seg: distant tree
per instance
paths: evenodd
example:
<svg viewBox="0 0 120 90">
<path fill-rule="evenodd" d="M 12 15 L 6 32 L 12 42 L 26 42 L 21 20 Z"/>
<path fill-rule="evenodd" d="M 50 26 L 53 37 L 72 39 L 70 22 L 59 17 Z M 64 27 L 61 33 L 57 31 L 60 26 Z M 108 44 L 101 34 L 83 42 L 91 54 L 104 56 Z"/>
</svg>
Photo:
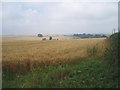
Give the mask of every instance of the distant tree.
<svg viewBox="0 0 120 90">
<path fill-rule="evenodd" d="M 50 35 L 49 40 L 52 40 L 52 36 L 51 37 Z"/>
<path fill-rule="evenodd" d="M 108 37 L 106 35 L 102 35 L 102 37 Z"/>
<path fill-rule="evenodd" d="M 43 35 L 42 34 L 38 34 L 38 37 L 43 37 Z"/>
</svg>

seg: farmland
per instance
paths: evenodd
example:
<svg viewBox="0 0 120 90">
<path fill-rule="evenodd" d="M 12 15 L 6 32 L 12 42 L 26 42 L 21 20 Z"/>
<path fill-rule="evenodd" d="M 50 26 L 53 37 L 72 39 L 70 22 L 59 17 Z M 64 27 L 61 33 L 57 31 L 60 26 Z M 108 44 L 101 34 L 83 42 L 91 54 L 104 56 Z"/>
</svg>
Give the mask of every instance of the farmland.
<svg viewBox="0 0 120 90">
<path fill-rule="evenodd" d="M 102 51 L 103 53 L 104 47 L 104 41 L 101 39 L 96 39 L 90 40 L 92 39 L 88 39 L 86 40 L 69 40 L 49 41 L 18 41 L 4 42 L 3 40 L 3 69 L 7 70 L 10 69 L 14 71 L 18 71 L 18 67 L 19 68 L 23 71 L 23 70 L 28 69 L 28 70 L 32 68 L 32 67 L 41 66 L 52 64 L 57 64 L 63 62 L 69 62 L 80 59 L 80 60 L 83 59 L 90 57 L 88 54 L 88 50 L 94 48 L 92 47 L 96 47 L 97 50 L 98 48 L 97 54 L 101 54 Z"/>
<path fill-rule="evenodd" d="M 3 38 L 2 47 L 2 59 L 3 79 L 3 88 L 10 87 L 18 87 L 22 88 L 27 87 L 29 88 L 34 87 L 83 87 L 117 87 L 117 79 L 107 79 L 112 77 L 113 76 L 109 75 L 111 71 L 109 70 L 110 66 L 103 60 L 104 56 L 105 49 L 107 44 L 106 43 L 106 39 L 102 39 L 98 38 L 100 39 L 78 39 L 58 40 L 44 40 L 46 41 L 38 40 L 4 40 Z M 105 69 L 109 69 L 107 73 Z M 112 68 L 113 72 L 116 72 L 113 70 Z M 115 82 L 114 84 L 111 82 Z"/>
</svg>

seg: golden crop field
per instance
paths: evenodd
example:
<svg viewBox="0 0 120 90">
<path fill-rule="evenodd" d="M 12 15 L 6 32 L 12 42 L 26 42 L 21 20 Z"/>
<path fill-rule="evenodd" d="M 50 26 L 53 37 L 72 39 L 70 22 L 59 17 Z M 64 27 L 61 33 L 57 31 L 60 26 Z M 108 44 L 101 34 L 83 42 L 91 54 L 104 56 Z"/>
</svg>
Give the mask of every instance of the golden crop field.
<svg viewBox="0 0 120 90">
<path fill-rule="evenodd" d="M 78 60 L 83 60 L 88 59 L 91 57 L 95 56 L 99 56 L 100 57 L 103 53 L 105 49 L 105 39 L 81 39 L 75 40 L 69 39 L 71 40 L 48 40 L 44 41 L 40 40 L 35 40 L 31 41 L 27 40 L 11 41 L 4 41 L 3 39 L 2 46 L 2 60 L 3 72 L 12 71 L 10 72 L 15 72 L 19 71 L 20 72 L 24 71 L 28 71 L 35 67 L 40 67 L 51 64 L 56 65 L 62 63 L 73 62 L 71 61 Z"/>
</svg>

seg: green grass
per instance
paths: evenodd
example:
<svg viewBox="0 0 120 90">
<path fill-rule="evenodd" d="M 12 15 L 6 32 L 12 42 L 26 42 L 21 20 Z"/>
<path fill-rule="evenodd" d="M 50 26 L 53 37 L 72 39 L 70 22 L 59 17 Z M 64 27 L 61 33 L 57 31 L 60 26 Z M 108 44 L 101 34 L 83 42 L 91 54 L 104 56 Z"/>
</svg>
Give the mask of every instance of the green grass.
<svg viewBox="0 0 120 90">
<path fill-rule="evenodd" d="M 103 60 L 85 60 L 83 61 L 77 61 L 73 63 L 57 65 L 58 66 L 49 65 L 45 67 L 41 68 L 37 68 L 33 69 L 29 72 L 22 74 L 15 74 L 11 73 L 7 74 L 3 74 L 3 88 L 26 88 L 47 88 L 45 87 L 53 88 L 58 87 L 56 88 L 61 88 L 65 87 L 70 88 L 93 88 L 97 87 L 106 88 L 117 88 L 118 86 L 118 76 L 117 67 L 114 67 L 110 65 L 110 64 Z"/>
</svg>

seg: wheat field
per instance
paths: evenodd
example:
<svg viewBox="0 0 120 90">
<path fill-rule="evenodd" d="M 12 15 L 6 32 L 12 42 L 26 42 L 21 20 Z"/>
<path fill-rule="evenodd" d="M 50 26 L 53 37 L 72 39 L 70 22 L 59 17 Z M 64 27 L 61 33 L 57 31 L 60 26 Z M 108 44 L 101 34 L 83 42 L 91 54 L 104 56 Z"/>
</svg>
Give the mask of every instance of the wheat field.
<svg viewBox="0 0 120 90">
<path fill-rule="evenodd" d="M 44 41 L 40 40 L 19 40 L 7 41 L 3 40 L 2 43 L 2 64 L 3 72 L 21 72 L 30 71 L 32 68 L 45 66 L 51 64 L 56 65 L 62 63 L 68 63 L 77 60 L 83 60 L 91 58 L 89 57 L 97 56 L 101 57 L 101 54 L 102 56 L 105 49 L 105 39 L 82 39 L 74 40 L 70 39 L 72 40 L 48 40 Z"/>
</svg>

